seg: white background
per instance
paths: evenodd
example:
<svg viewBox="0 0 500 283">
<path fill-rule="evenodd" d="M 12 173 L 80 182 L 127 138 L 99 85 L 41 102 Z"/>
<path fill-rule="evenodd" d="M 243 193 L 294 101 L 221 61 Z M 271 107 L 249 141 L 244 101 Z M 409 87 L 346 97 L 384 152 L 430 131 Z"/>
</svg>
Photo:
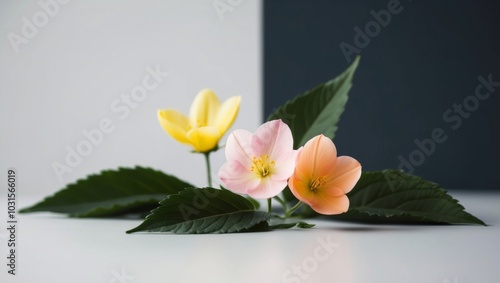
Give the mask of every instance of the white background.
<svg viewBox="0 0 500 283">
<path fill-rule="evenodd" d="M 189 1 L 72 1 L 59 7 L 59 11 L 16 52 L 8 38 L 11 32 L 22 36 L 23 18 L 30 19 L 43 8 L 35 1 L 0 1 L 0 169 L 0 183 L 6 184 L 7 167 L 18 169 L 19 207 L 26 207 L 77 179 L 106 168 L 140 165 L 153 167 L 176 175 L 197 185 L 205 185 L 205 169 L 202 156 L 189 153 L 190 147 L 179 144 L 164 133 L 157 121 L 156 109 L 171 107 L 187 112 L 191 101 L 199 90 L 210 86 L 224 99 L 237 94 L 243 97 L 240 114 L 233 127 L 253 130 L 261 123 L 261 2 L 252 0 L 243 1 L 219 17 L 211 0 Z M 0 229 L 0 282 L 334 282 L 500 282 L 500 274 L 496 266 L 499 262 L 498 195 L 457 195 L 469 211 L 493 226 L 437 226 L 367 225 L 318 221 L 315 229 L 308 231 L 297 230 L 250 234 L 208 235 L 179 235 L 144 233 L 127 235 L 123 232 L 139 224 L 139 220 L 75 219 L 49 213 L 19 215 L 18 232 L 18 276 L 6 274 L 7 230 Z M 72 172 L 59 181 L 50 165 L 54 162 L 65 162 L 66 146 L 74 147 L 85 138 L 81 131 L 96 128 L 102 118 L 109 118 L 115 127 Z M 110 107 L 113 102 L 142 83 L 148 66 L 157 67 L 171 74 L 122 120 Z M 331 241 L 336 247 L 318 258 L 314 251 L 323 249 L 322 241 Z M 303 279 L 292 273 L 294 266 L 310 269 Z M 214 174 L 223 161 L 223 152 L 218 152 L 214 157 Z M 6 193 L 4 189 L 0 199 L 0 211 L 6 212 Z"/>
<path fill-rule="evenodd" d="M 40 13 L 45 9 L 36 1 L 0 1 L 0 148 L 1 152 L 0 167 L 5 171 L 10 167 L 17 168 L 19 177 L 19 195 L 45 196 L 80 178 L 103 169 L 137 165 L 148 166 L 173 174 L 196 185 L 207 185 L 203 156 L 190 153 L 191 147 L 175 142 L 159 125 L 156 112 L 158 108 L 175 108 L 187 114 L 192 100 L 200 90 L 207 87 L 213 89 L 223 101 L 233 95 L 242 95 L 240 113 L 232 129 L 243 128 L 253 131 L 261 122 L 261 60 L 260 1 L 232 1 L 231 9 L 219 16 L 211 0 L 179 1 L 84 1 L 72 0 L 67 3 L 49 7 L 53 14 L 46 23 Z M 112 121 L 114 128 L 81 162 L 59 180 L 52 167 L 53 161 L 66 165 L 67 145 L 76 150 L 78 144 L 86 139 L 81 131 L 97 128 L 104 117 Z M 134 87 L 141 86 L 148 66 L 169 73 L 168 77 L 153 90 L 123 119 L 110 107 L 123 93 L 129 95 Z M 8 34 L 23 36 L 24 18 L 34 24 L 37 31 L 28 33 L 27 43 L 12 44 Z M 213 175 L 217 172 L 224 159 L 223 150 L 213 154 Z M 5 172 L 0 179 L 4 184 Z"/>
</svg>

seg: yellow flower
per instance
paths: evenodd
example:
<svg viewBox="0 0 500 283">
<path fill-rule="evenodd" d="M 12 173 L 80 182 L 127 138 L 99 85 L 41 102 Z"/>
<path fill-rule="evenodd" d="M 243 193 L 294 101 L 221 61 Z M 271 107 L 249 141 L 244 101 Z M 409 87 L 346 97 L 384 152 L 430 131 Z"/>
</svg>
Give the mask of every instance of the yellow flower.
<svg viewBox="0 0 500 283">
<path fill-rule="evenodd" d="M 158 110 L 158 116 L 160 124 L 166 132 L 176 140 L 182 143 L 192 145 L 195 151 L 204 153 L 209 152 L 217 148 L 218 142 L 233 123 L 238 113 L 241 97 L 237 96 L 231 97 L 221 104 L 215 93 L 209 89 L 204 89 L 198 93 L 190 108 L 189 117 L 174 109 L 170 109 Z"/>
</svg>

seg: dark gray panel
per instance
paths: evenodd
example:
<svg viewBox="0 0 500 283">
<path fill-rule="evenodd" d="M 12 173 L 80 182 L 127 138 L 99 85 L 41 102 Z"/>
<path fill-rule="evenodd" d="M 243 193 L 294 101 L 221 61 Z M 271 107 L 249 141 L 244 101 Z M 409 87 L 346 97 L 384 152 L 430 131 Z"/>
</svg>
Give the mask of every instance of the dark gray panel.
<svg viewBox="0 0 500 283">
<path fill-rule="evenodd" d="M 450 189 L 500 189 L 500 113 L 500 86 L 480 87 L 479 98 L 474 94 L 478 85 L 483 85 L 478 76 L 500 83 L 500 38 L 497 31 L 500 26 L 500 10 L 496 1 L 399 1 L 332 1 L 264 0 L 264 99 L 266 116 L 286 100 L 340 73 L 355 55 L 346 56 L 339 47 L 343 42 L 357 48 L 362 57 L 354 82 L 348 105 L 340 123 L 335 141 L 340 155 L 350 155 L 360 160 L 366 170 L 401 167 L 423 177 L 437 182 Z M 419 149 L 418 143 L 433 137 L 433 131 L 442 132 L 433 148 L 427 141 L 427 150 Z M 388 10 L 388 4 L 392 9 L 391 20 L 384 26 L 377 22 L 373 14 L 378 13 L 387 23 L 387 14 L 379 11 Z M 369 43 L 362 42 L 362 35 L 355 43 L 356 27 L 363 31 L 369 25 Z M 400 159 L 406 159 L 410 166 L 402 166 Z"/>
</svg>

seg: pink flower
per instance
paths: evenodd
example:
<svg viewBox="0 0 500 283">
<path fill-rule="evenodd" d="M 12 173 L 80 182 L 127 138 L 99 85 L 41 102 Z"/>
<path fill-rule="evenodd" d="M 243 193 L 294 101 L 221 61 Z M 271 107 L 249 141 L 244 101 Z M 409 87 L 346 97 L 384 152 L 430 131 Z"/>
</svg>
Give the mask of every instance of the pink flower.
<svg viewBox="0 0 500 283">
<path fill-rule="evenodd" d="M 247 194 L 254 198 L 259 199 L 271 198 L 278 194 L 286 187 L 288 179 L 294 171 L 296 155 L 293 149 L 293 138 L 290 128 L 280 120 L 273 120 L 262 125 L 256 130 L 254 134 L 245 130 L 236 130 L 229 136 L 226 144 L 225 151 L 227 161 L 221 168 L 219 172 L 219 176 L 226 188 L 236 193 Z"/>
<path fill-rule="evenodd" d="M 329 215 L 342 213 L 347 211 L 349 206 L 349 200 L 345 194 L 351 191 L 361 176 L 361 166 L 359 162 L 353 158 L 348 156 L 343 156 L 337 157 L 337 152 L 334 143 L 328 138 L 322 135 L 318 135 L 307 142 L 298 155 L 296 168 L 289 181 L 289 187 L 296 198 L 309 205 L 312 209 L 321 214 Z"/>
</svg>

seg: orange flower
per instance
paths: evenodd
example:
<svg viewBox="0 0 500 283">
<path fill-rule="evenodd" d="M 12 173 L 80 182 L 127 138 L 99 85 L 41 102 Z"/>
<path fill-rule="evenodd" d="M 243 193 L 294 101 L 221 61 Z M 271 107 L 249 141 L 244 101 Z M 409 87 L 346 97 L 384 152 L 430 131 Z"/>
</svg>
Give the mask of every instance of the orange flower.
<svg viewBox="0 0 500 283">
<path fill-rule="evenodd" d="M 343 156 L 337 157 L 337 152 L 334 143 L 328 138 L 323 135 L 318 135 L 307 142 L 298 155 L 295 171 L 289 180 L 288 184 L 295 197 L 304 203 L 308 204 L 312 209 L 321 214 L 330 215 L 343 213 L 347 211 L 349 206 L 349 200 L 345 194 L 351 191 L 361 176 L 361 166 L 359 162 L 353 158 L 348 156 Z"/>
</svg>

